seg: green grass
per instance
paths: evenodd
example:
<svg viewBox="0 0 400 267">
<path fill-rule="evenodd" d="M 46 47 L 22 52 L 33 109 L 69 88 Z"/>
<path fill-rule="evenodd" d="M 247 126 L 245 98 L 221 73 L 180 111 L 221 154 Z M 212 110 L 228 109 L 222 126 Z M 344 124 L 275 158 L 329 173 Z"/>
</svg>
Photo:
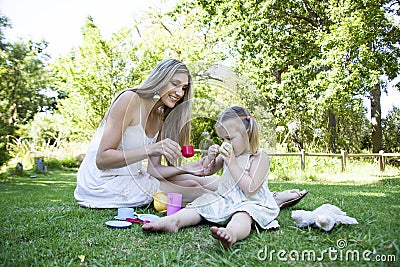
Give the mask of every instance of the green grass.
<svg viewBox="0 0 400 267">
<path fill-rule="evenodd" d="M 2 220 L 0 227 L 0 266 L 267 266 L 356 266 L 365 265 L 376 266 L 399 265 L 399 252 L 400 176 L 380 177 L 380 180 L 364 182 L 270 181 L 270 191 L 296 188 L 309 190 L 309 195 L 295 207 L 282 210 L 278 218 L 281 228 L 275 231 L 253 231 L 247 239 L 234 245 L 231 250 L 223 250 L 210 235 L 209 230 L 210 225 L 206 223 L 193 227 L 185 228 L 175 234 L 162 233 L 158 234 L 142 232 L 139 225 L 134 224 L 128 229 L 111 229 L 105 226 L 105 222 L 112 219 L 116 213 L 116 209 L 87 209 L 79 207 L 73 197 L 73 192 L 76 183 L 75 170 L 60 170 L 37 174 L 37 178 L 14 176 L 0 182 L 1 199 L 0 212 Z M 311 210 L 325 203 L 330 203 L 336 205 L 358 220 L 360 225 L 346 226 L 337 226 L 329 233 L 309 228 L 302 229 L 296 228 L 290 216 L 293 209 L 302 209 Z M 372 251 L 371 257 L 394 255 L 396 262 L 371 262 L 363 261 L 362 256 L 363 251 Z M 325 250 L 331 250 L 331 257 L 325 252 L 323 261 L 307 261 L 307 257 L 302 261 L 301 253 L 314 251 L 317 258 Z M 138 209 L 138 213 L 152 213 L 160 215 L 151 206 Z M 298 260 L 281 261 L 278 257 L 296 256 L 296 251 L 300 254 Z M 349 252 L 359 252 L 360 263 L 350 256 Z M 348 244 L 344 249 L 338 249 L 337 241 Z"/>
</svg>

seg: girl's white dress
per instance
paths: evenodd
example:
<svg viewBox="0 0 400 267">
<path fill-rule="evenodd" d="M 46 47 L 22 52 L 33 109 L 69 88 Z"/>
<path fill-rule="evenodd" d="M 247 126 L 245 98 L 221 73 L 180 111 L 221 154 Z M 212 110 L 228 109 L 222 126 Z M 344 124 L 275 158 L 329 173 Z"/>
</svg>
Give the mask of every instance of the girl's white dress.
<svg viewBox="0 0 400 267">
<path fill-rule="evenodd" d="M 276 228 L 280 226 L 275 219 L 279 213 L 279 208 L 270 191 L 269 192 L 267 177 L 265 179 L 264 183 L 254 196 L 247 196 L 240 188 L 232 177 L 232 176 L 228 168 L 224 165 L 224 171 L 220 178 L 221 180 L 217 191 L 211 193 L 207 193 L 199 197 L 192 202 L 190 206 L 196 208 L 197 212 L 208 221 L 223 225 L 227 224 L 233 214 L 240 211 L 247 212 L 258 225 L 259 226 L 264 229 Z M 244 169 L 246 173 L 249 171 L 250 163 L 250 153 L 239 155 L 236 159 L 240 167 Z"/>
<path fill-rule="evenodd" d="M 149 175 L 146 171 L 142 169 L 142 161 L 121 168 L 106 170 L 99 170 L 96 166 L 96 155 L 104 129 L 105 123 L 103 122 L 96 133 L 81 164 L 77 174 L 77 186 L 74 192 L 74 197 L 78 200 L 78 204 L 85 207 L 96 208 L 105 208 L 136 207 L 146 205 L 152 201 L 152 194 L 158 190 L 160 183 L 157 179 Z M 147 137 L 141 123 L 137 125 L 128 127 L 125 132 L 117 150 L 134 149 L 150 144 L 155 143 L 158 133 L 152 138 Z"/>
</svg>

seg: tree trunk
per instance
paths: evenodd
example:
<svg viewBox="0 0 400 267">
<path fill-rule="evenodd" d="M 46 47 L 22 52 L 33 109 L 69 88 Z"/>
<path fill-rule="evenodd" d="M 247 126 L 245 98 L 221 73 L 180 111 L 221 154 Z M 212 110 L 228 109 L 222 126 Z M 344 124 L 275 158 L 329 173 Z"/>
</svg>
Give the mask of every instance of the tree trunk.
<svg viewBox="0 0 400 267">
<path fill-rule="evenodd" d="M 381 115 L 381 107 L 380 100 L 381 96 L 380 83 L 377 83 L 371 91 L 370 94 L 371 108 L 371 112 L 372 134 L 372 143 L 373 153 L 377 153 L 383 148 L 382 141 L 382 136 Z"/>
<path fill-rule="evenodd" d="M 328 110 L 328 121 L 329 139 L 329 148 L 331 152 L 336 153 L 336 148 L 337 148 L 336 144 L 337 140 L 337 128 L 336 117 L 334 113 L 330 110 Z"/>
</svg>

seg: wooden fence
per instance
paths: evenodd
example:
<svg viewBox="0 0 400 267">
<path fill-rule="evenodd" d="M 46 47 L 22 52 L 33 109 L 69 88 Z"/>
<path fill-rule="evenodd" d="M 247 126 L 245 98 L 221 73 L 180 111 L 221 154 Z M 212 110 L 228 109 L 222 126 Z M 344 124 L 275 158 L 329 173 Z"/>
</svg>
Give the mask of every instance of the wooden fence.
<svg viewBox="0 0 400 267">
<path fill-rule="evenodd" d="M 381 172 L 385 171 L 385 166 L 386 158 L 393 157 L 400 158 L 400 153 L 385 153 L 381 150 L 379 153 L 361 154 L 350 154 L 343 150 L 342 150 L 340 154 L 323 153 L 319 153 L 305 152 L 305 150 L 301 150 L 301 152 L 287 153 L 268 153 L 269 156 L 297 156 L 301 157 L 300 166 L 301 170 L 305 170 L 306 166 L 306 157 L 310 156 L 321 157 L 337 157 L 341 159 L 341 170 L 344 171 L 346 170 L 347 160 L 349 158 L 355 157 L 364 158 L 368 157 L 373 158 L 377 158 L 379 163 L 379 167 Z M 195 152 L 204 153 L 208 152 L 199 149 L 195 149 Z"/>
<path fill-rule="evenodd" d="M 393 157 L 400 158 L 400 153 L 385 153 L 381 150 L 379 153 L 361 154 L 350 154 L 343 150 L 342 150 L 340 154 L 320 153 L 312 153 L 301 150 L 301 152 L 293 153 L 269 153 L 269 156 L 301 156 L 301 170 L 305 170 L 305 160 L 306 156 L 327 157 L 339 157 L 341 160 L 341 170 L 344 171 L 346 170 L 347 160 L 349 158 L 355 157 L 364 158 L 370 157 L 371 158 L 376 158 L 379 162 L 379 167 L 381 172 L 385 171 L 385 166 L 386 158 Z"/>
</svg>

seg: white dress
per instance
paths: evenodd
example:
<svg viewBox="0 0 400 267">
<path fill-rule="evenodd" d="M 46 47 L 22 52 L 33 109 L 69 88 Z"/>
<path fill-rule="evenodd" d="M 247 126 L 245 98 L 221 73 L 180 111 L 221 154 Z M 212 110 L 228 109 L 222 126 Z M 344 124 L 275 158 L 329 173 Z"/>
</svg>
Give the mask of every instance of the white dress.
<svg viewBox="0 0 400 267">
<path fill-rule="evenodd" d="M 78 200 L 78 204 L 85 207 L 96 208 L 138 207 L 148 204 L 153 200 L 152 195 L 158 190 L 160 183 L 157 179 L 149 175 L 146 171 L 142 169 L 142 161 L 121 168 L 105 170 L 99 170 L 96 165 L 96 155 L 104 129 L 105 123 L 102 123 L 89 146 L 86 156 L 81 164 L 77 174 L 77 186 L 74 192 L 74 197 Z M 150 144 L 155 143 L 158 133 L 152 138 L 147 137 L 141 123 L 137 125 L 128 127 L 124 133 L 117 150 L 125 150 L 138 148 Z"/>
<path fill-rule="evenodd" d="M 268 187 L 267 177 L 259 190 L 252 196 L 247 196 L 234 180 L 228 168 L 224 167 L 224 171 L 220 178 L 221 180 L 216 192 L 204 194 L 193 201 L 190 206 L 195 207 L 199 214 L 208 221 L 224 225 L 229 221 L 231 217 L 235 212 L 242 211 L 247 212 L 257 224 L 259 226 L 264 229 L 276 228 L 280 227 L 278 223 L 275 219 L 279 213 L 279 208 Z M 239 166 L 246 171 L 249 171 L 250 163 L 250 153 L 240 155 L 236 158 Z"/>
</svg>

